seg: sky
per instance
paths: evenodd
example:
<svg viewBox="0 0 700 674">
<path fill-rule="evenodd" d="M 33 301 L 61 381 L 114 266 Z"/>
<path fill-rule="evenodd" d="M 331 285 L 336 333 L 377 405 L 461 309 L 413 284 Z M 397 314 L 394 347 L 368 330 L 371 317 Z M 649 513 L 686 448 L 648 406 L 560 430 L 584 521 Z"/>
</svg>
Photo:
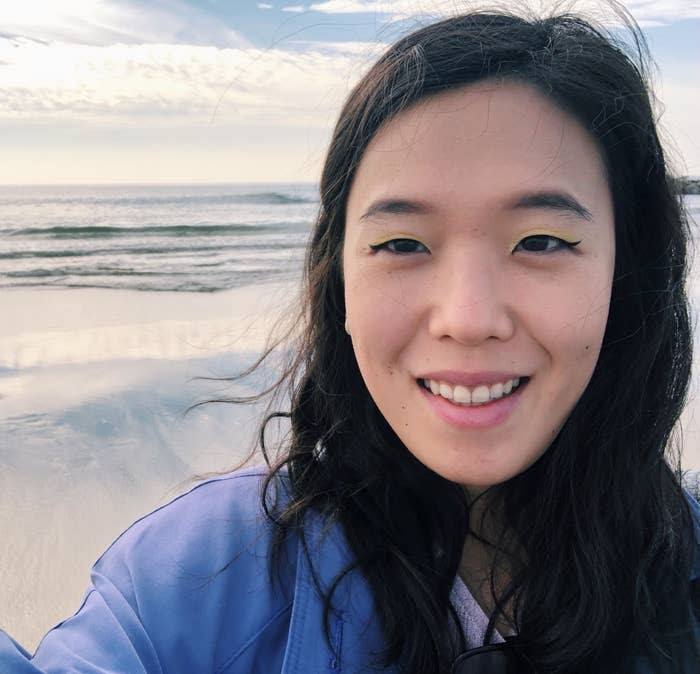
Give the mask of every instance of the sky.
<svg viewBox="0 0 700 674">
<path fill-rule="evenodd" d="M 316 182 L 332 128 L 345 95 L 387 45 L 410 28 L 458 10 L 484 4 L 467 0 L 268 0 L 0 0 L 0 184 L 183 183 L 230 182 Z M 660 124 L 677 172 L 700 177 L 700 0 L 627 0 L 622 2 L 643 28 L 658 66 L 655 88 L 663 106 Z M 569 3 L 586 10 L 594 0 Z M 501 0 L 501 5 L 511 6 L 515 0 Z"/>
</svg>

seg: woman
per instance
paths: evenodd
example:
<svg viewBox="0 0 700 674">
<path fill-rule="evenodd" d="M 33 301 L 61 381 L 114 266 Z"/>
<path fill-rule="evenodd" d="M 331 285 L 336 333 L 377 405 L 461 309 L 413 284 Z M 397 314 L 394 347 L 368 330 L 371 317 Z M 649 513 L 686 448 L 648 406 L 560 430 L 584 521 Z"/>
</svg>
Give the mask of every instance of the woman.
<svg viewBox="0 0 700 674">
<path fill-rule="evenodd" d="M 341 112 L 323 172 L 320 211 L 307 256 L 304 327 L 295 360 L 279 381 L 292 387 L 291 436 L 270 470 L 238 472 L 207 483 L 133 525 L 98 562 L 81 610 L 46 636 L 32 659 L 4 634 L 0 642 L 0 670 L 15 672 L 413 672 L 697 672 L 699 667 L 700 508 L 683 491 L 664 454 L 687 392 L 691 339 L 684 285 L 687 228 L 659 144 L 644 75 L 644 41 L 632 25 L 639 62 L 592 25 L 570 15 L 531 21 L 506 14 L 474 13 L 427 26 L 394 44 L 358 84 Z"/>
</svg>

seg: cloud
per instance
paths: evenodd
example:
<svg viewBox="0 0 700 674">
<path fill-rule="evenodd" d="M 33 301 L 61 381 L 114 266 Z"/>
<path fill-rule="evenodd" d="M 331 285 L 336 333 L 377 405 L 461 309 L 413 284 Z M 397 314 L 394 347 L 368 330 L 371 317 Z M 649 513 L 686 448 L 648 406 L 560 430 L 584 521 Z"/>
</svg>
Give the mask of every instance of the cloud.
<svg viewBox="0 0 700 674">
<path fill-rule="evenodd" d="M 310 6 L 310 10 L 326 13 L 334 14 L 345 13 L 388 13 L 392 12 L 391 3 L 385 2 L 379 2 L 375 0 L 327 0 L 324 2 L 314 3 Z"/>
<path fill-rule="evenodd" d="M 681 20 L 700 18 L 700 2 L 696 0 L 665 0 L 650 2 L 646 0 L 627 0 L 624 4 L 633 15 L 637 21 L 650 24 L 661 25 Z"/>
<path fill-rule="evenodd" d="M 700 117 L 700 72 L 689 68 L 687 72 L 681 70 L 674 72 L 667 78 L 659 82 L 658 91 L 664 112 L 661 116 L 662 140 L 670 152 L 673 168 L 680 173 L 700 176 L 700 138 L 697 121 Z"/>
<path fill-rule="evenodd" d="M 140 3 L 135 0 L 60 0 L 21 0 L 3 8 L 3 36 L 13 38 L 18 41 L 27 40 L 43 43 L 60 42 L 89 45 L 134 44 L 164 43 L 177 44 L 212 45 L 223 47 L 246 46 L 247 41 L 216 18 L 187 4 L 182 0 L 153 0 L 148 3 Z"/>
<path fill-rule="evenodd" d="M 370 42 L 354 41 L 332 42 L 333 41 L 305 40 L 290 40 L 288 44 L 301 48 L 307 51 L 311 50 L 336 55 L 345 54 L 358 56 L 358 62 L 368 64 L 372 63 L 389 47 L 389 43 L 377 41 Z"/>
<path fill-rule="evenodd" d="M 206 124 L 234 121 L 238 124 L 318 127 L 327 125 L 362 69 L 376 54 L 376 45 L 367 45 L 363 56 L 361 44 L 354 43 L 351 49 L 335 48 L 331 42 L 320 48 L 311 44 L 296 51 L 218 48 L 183 45 L 118 45 L 106 46 L 24 43 L 0 41 L 0 91 L 0 119 L 52 123 L 62 120 L 87 120 L 144 125 L 180 124 L 184 121 Z"/>
<path fill-rule="evenodd" d="M 287 6 L 282 8 L 282 11 L 287 12 L 300 13 L 305 11 L 303 6 L 301 5 L 296 5 L 294 6 Z"/>
<path fill-rule="evenodd" d="M 265 3 L 258 3 L 257 6 L 260 9 L 264 10 L 273 9 L 273 5 Z"/>
<path fill-rule="evenodd" d="M 379 3 L 373 2 L 369 3 L 361 0 L 329 0 L 319 3 L 314 3 L 310 6 L 310 10 L 333 14 L 336 13 L 359 13 L 383 11 L 379 8 Z"/>
<path fill-rule="evenodd" d="M 466 10 L 482 7 L 490 7 L 495 4 L 489 0 L 457 2 L 452 0 L 326 0 L 311 4 L 310 10 L 331 14 L 352 13 L 371 13 L 388 15 L 389 20 L 411 17 L 428 16 L 448 16 Z M 696 0 L 622 0 L 622 3 L 641 24 L 649 26 L 665 24 L 685 19 L 700 18 L 700 2 Z M 597 0 L 579 0 L 578 2 L 564 3 L 565 6 L 571 5 L 575 11 L 600 13 L 601 5 Z M 532 0 L 528 5 L 545 12 L 558 4 L 550 0 Z"/>
</svg>

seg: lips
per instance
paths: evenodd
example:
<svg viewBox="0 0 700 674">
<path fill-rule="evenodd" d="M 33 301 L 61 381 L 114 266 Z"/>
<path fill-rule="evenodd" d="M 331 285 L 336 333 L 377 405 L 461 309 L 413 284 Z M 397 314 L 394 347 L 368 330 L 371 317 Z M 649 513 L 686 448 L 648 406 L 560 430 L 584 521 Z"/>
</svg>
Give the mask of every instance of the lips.
<svg viewBox="0 0 700 674">
<path fill-rule="evenodd" d="M 493 428 L 505 423 L 517 406 L 531 378 L 526 376 L 514 377 L 506 375 L 481 375 L 481 383 L 472 375 L 461 377 L 461 381 L 469 380 L 472 384 L 455 383 L 456 376 L 449 377 L 450 382 L 443 372 L 444 379 L 435 378 L 435 373 L 431 377 L 418 379 L 417 383 L 434 414 L 441 420 L 458 429 L 486 429 Z M 468 397 L 470 402 L 461 402 Z M 510 391 L 506 392 L 510 381 Z M 492 390 L 496 395 L 491 397 Z"/>
<path fill-rule="evenodd" d="M 499 399 L 510 394 L 520 386 L 521 380 L 525 383 L 526 378 L 515 377 L 490 384 L 483 383 L 473 386 L 466 386 L 461 384 L 453 385 L 448 382 L 431 379 L 418 380 L 423 386 L 434 394 L 461 405 L 475 405 L 486 404 L 493 400 Z"/>
</svg>

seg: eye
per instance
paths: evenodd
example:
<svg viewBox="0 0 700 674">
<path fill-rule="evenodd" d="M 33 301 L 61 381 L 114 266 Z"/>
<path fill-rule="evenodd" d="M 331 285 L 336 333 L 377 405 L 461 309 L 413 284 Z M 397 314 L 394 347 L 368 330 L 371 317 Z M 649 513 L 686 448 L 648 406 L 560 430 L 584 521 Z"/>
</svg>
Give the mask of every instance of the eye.
<svg viewBox="0 0 700 674">
<path fill-rule="evenodd" d="M 516 245 L 513 252 L 522 251 L 536 253 L 549 253 L 564 249 L 572 249 L 581 242 L 579 241 L 570 242 L 555 236 L 542 234 L 538 235 L 527 236 Z"/>
<path fill-rule="evenodd" d="M 375 244 L 370 244 L 370 248 L 374 251 L 385 250 L 398 255 L 406 255 L 420 253 L 430 253 L 425 245 L 416 240 L 408 238 L 396 238 Z"/>
</svg>

